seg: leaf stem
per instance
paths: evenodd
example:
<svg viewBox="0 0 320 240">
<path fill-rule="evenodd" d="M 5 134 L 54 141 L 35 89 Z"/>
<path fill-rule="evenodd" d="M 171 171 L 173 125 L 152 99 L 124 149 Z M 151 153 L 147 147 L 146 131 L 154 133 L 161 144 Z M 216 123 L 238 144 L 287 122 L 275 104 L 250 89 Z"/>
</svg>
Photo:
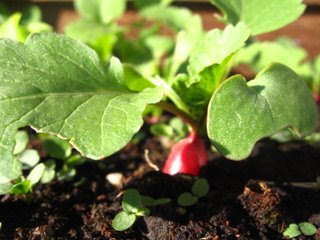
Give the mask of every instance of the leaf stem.
<svg viewBox="0 0 320 240">
<path fill-rule="evenodd" d="M 160 77 L 152 77 L 154 78 L 149 78 L 149 81 L 156 86 L 162 86 L 164 90 L 165 95 L 170 98 L 171 101 L 181 110 L 185 113 L 188 114 L 190 114 L 189 108 L 188 107 L 181 98 L 174 90 L 165 80 Z"/>
<path fill-rule="evenodd" d="M 163 101 L 160 102 L 156 104 L 155 105 L 166 111 L 175 115 L 179 117 L 191 126 L 193 132 L 198 132 L 198 126 L 196 122 L 186 113 L 183 111 L 179 109 L 174 105 Z"/>
</svg>

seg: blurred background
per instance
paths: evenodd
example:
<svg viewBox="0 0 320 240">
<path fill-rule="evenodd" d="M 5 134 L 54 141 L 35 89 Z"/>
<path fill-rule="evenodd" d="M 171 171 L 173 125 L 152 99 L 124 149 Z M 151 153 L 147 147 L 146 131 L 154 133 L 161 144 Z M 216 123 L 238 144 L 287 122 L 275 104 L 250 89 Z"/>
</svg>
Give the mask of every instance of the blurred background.
<svg viewBox="0 0 320 240">
<path fill-rule="evenodd" d="M 312 59 L 320 53 L 320 0 L 303 0 L 308 5 L 307 9 L 302 17 L 288 26 L 277 31 L 262 35 L 257 37 L 260 40 L 272 40 L 283 36 L 287 36 L 293 39 L 296 44 L 304 48 L 308 51 L 308 59 Z M 71 22 L 79 18 L 79 16 L 74 9 L 73 2 L 72 0 L 1 0 L 13 11 L 20 11 L 31 4 L 36 4 L 42 11 L 43 21 L 51 25 L 58 32 L 63 32 L 64 28 Z M 207 30 L 217 27 L 222 28 L 223 24 L 216 19 L 213 15 L 219 12 L 207 0 L 175 0 L 174 5 L 183 6 L 192 9 L 192 11 L 201 15 L 204 27 Z M 129 0 L 127 10 L 124 16 L 118 20 L 119 24 L 124 25 L 133 22 L 139 18 L 137 12 L 134 8 L 132 2 Z"/>
</svg>

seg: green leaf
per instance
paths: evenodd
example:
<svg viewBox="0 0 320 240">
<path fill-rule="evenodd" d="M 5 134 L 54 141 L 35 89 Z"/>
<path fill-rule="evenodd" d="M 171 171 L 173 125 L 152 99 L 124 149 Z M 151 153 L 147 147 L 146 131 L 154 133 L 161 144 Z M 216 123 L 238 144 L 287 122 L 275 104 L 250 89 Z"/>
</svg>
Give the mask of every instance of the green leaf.
<svg viewBox="0 0 320 240">
<path fill-rule="evenodd" d="M 164 123 L 157 123 L 159 124 L 155 124 L 150 127 L 150 132 L 155 136 L 161 136 L 168 137 L 172 137 L 174 134 L 172 127 Z"/>
<path fill-rule="evenodd" d="M 214 65 L 210 71 L 209 69 L 207 74 L 207 70 L 204 70 L 200 76 L 200 80 L 191 79 L 185 74 L 180 74 L 175 78 L 173 86 L 172 86 L 174 90 L 180 97 L 186 105 L 193 118 L 201 121 L 201 119 L 207 107 L 213 92 L 218 84 L 215 83 L 220 81 L 222 76 L 219 72 L 215 73 L 214 69 L 220 70 L 224 67 L 218 65 Z"/>
<path fill-rule="evenodd" d="M 134 213 L 138 212 L 142 205 L 142 201 L 140 193 L 135 189 L 127 189 L 124 193 L 124 194 L 122 202 L 122 207 L 125 211 L 130 213 Z"/>
<path fill-rule="evenodd" d="M 184 192 L 186 193 L 182 193 L 178 198 L 177 201 L 180 206 L 185 207 L 191 206 L 198 202 L 198 197 L 194 196 L 189 192 Z"/>
<path fill-rule="evenodd" d="M 12 186 L 10 190 L 10 194 L 26 194 L 30 192 L 31 192 L 32 186 L 32 184 L 30 180 L 22 180 Z"/>
<path fill-rule="evenodd" d="M 48 183 L 52 181 L 54 179 L 55 175 L 55 170 L 56 164 L 54 160 L 51 159 L 44 162 L 45 168 L 43 173 L 41 177 L 41 183 Z"/>
<path fill-rule="evenodd" d="M 193 183 L 192 188 L 192 193 L 197 196 L 199 197 L 203 197 L 207 195 L 209 191 L 210 186 L 209 185 L 207 180 L 202 178 L 199 178 Z"/>
<path fill-rule="evenodd" d="M 171 126 L 174 132 L 177 136 L 178 139 L 181 139 L 185 137 L 189 132 L 188 127 L 184 121 L 181 118 L 175 117 L 171 119 L 170 120 L 169 125 Z"/>
<path fill-rule="evenodd" d="M 86 0 L 76 0 L 75 2 L 75 6 L 80 15 L 86 19 L 92 20 L 99 21 L 103 23 L 108 23 L 120 17 L 121 17 L 125 10 L 126 6 L 126 1 L 124 0 L 119 0 L 115 1 L 113 0 L 92 0 L 90 1 Z"/>
<path fill-rule="evenodd" d="M 50 133 L 67 140 L 84 155 L 94 159 L 99 159 L 112 154 L 126 145 L 143 124 L 142 114 L 147 104 L 155 103 L 161 100 L 163 93 L 162 88 L 149 88 L 139 93 L 130 91 L 123 80 L 123 70 L 119 60 L 113 59 L 107 67 L 101 64 L 95 52 L 84 44 L 64 36 L 51 33 L 32 34 L 25 45 L 17 42 L 6 39 L 0 39 L 0 88 L 0 183 L 12 180 L 20 175 L 20 165 L 12 156 L 14 145 L 14 137 L 18 128 L 26 126 L 31 126 L 39 132 Z"/>
<path fill-rule="evenodd" d="M 247 27 L 242 23 L 240 23 L 235 26 L 228 25 L 223 31 L 216 29 L 209 31 L 200 41 L 195 48 L 191 54 L 189 62 L 188 70 L 190 75 L 195 77 L 206 68 L 215 64 L 221 64 L 228 57 L 244 46 L 246 41 L 249 37 L 250 33 Z"/>
<path fill-rule="evenodd" d="M 13 154 L 16 154 L 14 155 L 21 153 L 26 147 L 29 141 L 29 137 L 27 132 L 25 131 L 18 131 L 15 135 L 15 145 Z"/>
<path fill-rule="evenodd" d="M 119 231 L 123 231 L 128 229 L 133 225 L 136 220 L 136 215 L 134 214 L 128 213 L 124 211 L 118 213 L 112 221 L 112 226 L 115 230 Z"/>
<path fill-rule="evenodd" d="M 256 0 L 210 0 L 211 3 L 221 10 L 224 16 L 220 18 L 223 22 L 235 25 L 239 22 L 242 21 L 248 26 L 252 34 L 256 35 L 276 30 L 294 21 L 301 16 L 305 9 L 305 6 L 302 2 L 302 0 L 270 0 L 266 1 Z"/>
<path fill-rule="evenodd" d="M 144 77 L 132 66 L 128 64 L 124 64 L 124 70 L 125 80 L 126 84 L 130 90 L 135 91 L 142 91 L 147 88 L 153 87 L 154 85 Z"/>
<path fill-rule="evenodd" d="M 154 203 L 155 199 L 151 197 L 143 195 L 141 195 L 141 201 L 142 205 L 146 207 L 153 206 L 154 206 Z"/>
<path fill-rule="evenodd" d="M 126 0 L 115 0 L 117 1 L 111 0 L 101 0 L 100 7 L 100 11 L 101 21 L 104 23 L 108 23 L 114 20 L 119 18 L 123 15 L 126 8 Z"/>
<path fill-rule="evenodd" d="M 317 232 L 317 228 L 312 224 L 308 222 L 301 222 L 303 223 L 299 223 L 299 226 L 302 233 L 306 236 L 311 236 L 316 234 Z"/>
<path fill-rule="evenodd" d="M 93 43 L 97 41 L 97 39 L 105 37 L 114 37 L 120 30 L 119 28 L 112 24 L 105 24 L 91 20 L 84 19 L 80 19 L 67 25 L 65 29 L 64 30 L 67 35 L 75 39 L 80 40 L 87 43 Z"/>
<path fill-rule="evenodd" d="M 13 185 L 12 183 L 3 183 L 5 184 L 0 184 L 0 195 L 6 194 L 9 193 Z"/>
<path fill-rule="evenodd" d="M 302 48 L 297 46 L 291 39 L 285 38 L 281 38 L 276 41 L 272 42 L 255 42 L 247 47 L 240 50 L 238 55 L 236 57 L 238 63 L 250 64 L 249 65 L 251 69 L 257 72 L 262 70 L 266 66 L 274 62 L 281 63 L 289 67 L 299 74 L 299 70 L 302 64 L 302 61 L 306 58 L 307 54 L 306 50 Z"/>
<path fill-rule="evenodd" d="M 141 195 L 142 201 L 142 205 L 148 207 L 160 205 L 166 204 L 171 202 L 171 199 L 169 198 L 163 198 L 155 199 L 148 196 Z"/>
<path fill-rule="evenodd" d="M 47 32 L 51 32 L 53 29 L 50 25 L 43 22 L 33 22 L 29 24 L 26 27 L 27 30 L 31 33 Z"/>
<path fill-rule="evenodd" d="M 173 41 L 172 39 L 168 37 L 155 35 L 150 35 L 152 36 L 149 36 L 144 40 L 145 44 L 150 50 L 151 51 L 154 58 L 155 59 L 159 59 L 173 47 Z"/>
<path fill-rule="evenodd" d="M 152 6 L 145 8 L 141 11 L 141 16 L 147 19 L 152 20 L 156 20 L 167 25 L 168 26 L 178 31 L 188 29 L 194 26 L 189 26 L 190 20 L 193 16 L 193 14 L 189 9 L 180 7 L 161 5 L 152 5 Z"/>
<path fill-rule="evenodd" d="M 26 150 L 25 150 L 21 153 L 18 156 L 19 161 L 23 164 L 23 168 L 26 169 L 28 169 L 33 167 L 40 161 L 40 157 L 38 152 L 36 150 L 32 149 L 28 149 Z"/>
<path fill-rule="evenodd" d="M 9 38 L 15 40 L 21 41 L 21 42 L 25 41 L 25 40 L 28 35 L 28 33 L 26 29 L 22 26 L 20 26 L 20 22 L 22 15 L 22 14 L 18 12 L 12 15 L 7 19 L 0 25 L 0 38 Z"/>
<path fill-rule="evenodd" d="M 302 79 L 286 66 L 279 64 L 273 64 L 257 75 L 256 78 L 248 83 L 242 76 L 238 75 L 232 77 L 223 83 L 213 96 L 208 107 L 208 121 L 207 123 L 208 135 L 212 143 L 222 154 L 231 159 L 238 160 L 245 158 L 249 155 L 256 141 L 262 138 L 273 135 L 278 131 L 287 127 L 291 127 L 301 135 L 309 135 L 315 130 L 317 123 L 317 109 L 310 91 Z"/>
<path fill-rule="evenodd" d="M 197 15 L 193 15 L 192 17 L 187 20 L 188 21 L 186 27 L 181 31 L 177 34 L 176 40 L 176 44 L 172 58 L 169 73 L 169 80 L 175 76 L 182 64 L 189 58 L 191 53 L 201 38 L 202 38 L 204 34 L 201 17 Z"/>
<path fill-rule="evenodd" d="M 297 237 L 301 235 L 301 232 L 298 225 L 296 224 L 290 224 L 288 228 L 283 232 L 283 236 L 290 238 L 292 238 Z"/>
<path fill-rule="evenodd" d="M 62 160 L 67 158 L 71 155 L 72 151 L 72 147 L 69 142 L 61 139 L 57 137 L 50 135 L 46 135 L 41 137 L 43 140 L 43 145 L 44 149 L 49 156 L 53 158 L 62 159 Z"/>
<path fill-rule="evenodd" d="M 37 22 L 41 22 L 42 16 L 41 10 L 38 6 L 34 5 L 31 6 L 25 9 L 24 10 L 22 13 L 21 24 L 25 26 L 26 26 L 32 23 Z"/>
<path fill-rule="evenodd" d="M 73 168 L 82 164 L 87 160 L 79 154 L 74 154 L 76 155 L 73 155 L 67 159 L 66 158 L 65 163 L 68 167 L 69 168 Z"/>
<path fill-rule="evenodd" d="M 100 9 L 100 4 L 102 0 L 89 0 L 91 1 L 85 0 L 75 0 L 74 2 L 74 6 L 77 11 L 83 18 L 96 21 L 100 21 L 100 14 L 99 7 Z"/>
<path fill-rule="evenodd" d="M 58 181 L 71 181 L 75 176 L 77 172 L 76 173 L 76 169 L 72 168 L 67 168 L 69 167 L 65 166 L 61 170 L 57 172 L 57 177 Z"/>
<path fill-rule="evenodd" d="M 126 63 L 136 64 L 140 64 L 153 60 L 153 58 L 151 50 L 147 47 L 143 41 L 139 40 L 130 40 L 122 38 L 120 38 L 116 46 L 116 50 L 122 60 Z"/>
<path fill-rule="evenodd" d="M 166 204 L 170 203 L 172 200 L 169 198 L 158 198 L 160 199 L 156 199 L 154 202 L 154 206 Z"/>
<path fill-rule="evenodd" d="M 97 52 L 99 56 L 102 60 L 107 61 L 111 59 L 113 48 L 117 40 L 117 36 L 114 34 L 110 34 L 108 35 L 102 36 L 91 42 L 90 43 L 89 45 Z"/>
<path fill-rule="evenodd" d="M 134 214 L 137 216 L 146 216 L 150 215 L 150 209 L 143 207 L 141 208 L 139 208 L 137 212 Z"/>
<path fill-rule="evenodd" d="M 190 112 L 194 119 L 201 121 L 205 113 L 212 94 L 215 90 L 225 78 L 229 71 L 229 66 L 232 62 L 233 54 L 231 54 L 220 64 L 215 64 L 208 67 L 203 70 L 199 75 L 194 77 L 190 77 L 185 74 L 180 74 L 175 78 L 174 83 L 172 87 L 181 98 L 188 107 Z"/>
<path fill-rule="evenodd" d="M 44 173 L 45 167 L 46 166 L 42 163 L 39 164 L 33 168 L 27 177 L 26 181 L 27 180 L 29 180 L 31 183 L 33 185 L 40 181 L 41 178 L 43 173 Z"/>
<path fill-rule="evenodd" d="M 174 0 L 134 0 L 134 5 L 137 9 L 141 9 L 154 5 L 158 5 L 160 4 L 164 6 L 171 4 L 171 2 Z"/>
</svg>

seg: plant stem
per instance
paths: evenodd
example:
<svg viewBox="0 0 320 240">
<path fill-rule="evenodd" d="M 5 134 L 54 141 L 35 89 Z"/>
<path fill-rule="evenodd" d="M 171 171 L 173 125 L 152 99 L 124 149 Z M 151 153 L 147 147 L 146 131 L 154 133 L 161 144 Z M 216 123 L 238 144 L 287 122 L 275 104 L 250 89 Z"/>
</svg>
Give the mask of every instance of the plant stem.
<svg viewBox="0 0 320 240">
<path fill-rule="evenodd" d="M 156 86 L 162 86 L 164 90 L 165 95 L 170 98 L 171 101 L 181 110 L 187 114 L 190 114 L 188 106 L 185 104 L 181 98 L 174 90 L 165 80 L 160 77 L 152 77 L 154 78 L 149 78 L 149 81 Z"/>
<path fill-rule="evenodd" d="M 171 113 L 179 117 L 191 126 L 193 132 L 197 133 L 198 132 L 198 128 L 197 124 L 188 114 L 174 106 L 175 105 L 165 102 L 162 101 L 156 104 L 155 105 L 166 111 Z"/>
</svg>

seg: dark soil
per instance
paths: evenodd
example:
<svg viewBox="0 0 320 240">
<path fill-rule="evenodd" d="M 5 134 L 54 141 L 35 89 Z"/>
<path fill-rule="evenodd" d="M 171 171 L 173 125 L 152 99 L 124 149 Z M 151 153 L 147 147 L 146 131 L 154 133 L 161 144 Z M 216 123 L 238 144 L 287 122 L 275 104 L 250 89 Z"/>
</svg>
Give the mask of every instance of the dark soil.
<svg viewBox="0 0 320 240">
<path fill-rule="evenodd" d="M 251 239 L 255 240 L 262 239 L 274 240 L 283 239 L 282 233 L 289 224 L 309 221 L 319 228 L 317 235 L 310 237 L 300 237 L 296 239 L 320 239 L 320 190 L 307 182 L 315 182 L 316 177 L 320 175 L 320 147 L 301 142 L 282 144 L 267 140 L 258 143 L 253 155 L 247 160 L 239 162 L 229 161 L 215 154 L 211 156 L 210 164 L 201 170 L 201 176 L 207 179 L 210 185 L 210 192 L 195 205 L 187 208 L 182 208 L 175 202 L 181 192 L 190 191 L 193 178 L 181 175 L 169 176 L 152 170 L 143 159 L 143 149 L 150 149 L 150 159 L 159 165 L 163 164 L 167 152 L 160 147 L 162 145 L 155 139 L 151 138 L 139 146 L 131 144 L 118 154 L 102 162 L 89 162 L 79 167 L 77 177 L 68 183 L 55 181 L 47 185 L 39 185 L 29 196 L 3 196 L 0 200 L 0 220 L 2 224 L 0 238 L 5 240 L 18 239 L 34 240 L 39 239 L 119 239 L 192 240 Z M 154 197 L 169 197 L 173 202 L 152 208 L 150 216 L 140 218 L 130 230 L 123 232 L 114 231 L 111 226 L 111 220 L 121 209 L 121 194 L 125 188 L 136 187 L 142 194 Z M 121 189 L 112 186 L 105 177 L 111 172 L 122 172 L 123 176 Z"/>
</svg>

